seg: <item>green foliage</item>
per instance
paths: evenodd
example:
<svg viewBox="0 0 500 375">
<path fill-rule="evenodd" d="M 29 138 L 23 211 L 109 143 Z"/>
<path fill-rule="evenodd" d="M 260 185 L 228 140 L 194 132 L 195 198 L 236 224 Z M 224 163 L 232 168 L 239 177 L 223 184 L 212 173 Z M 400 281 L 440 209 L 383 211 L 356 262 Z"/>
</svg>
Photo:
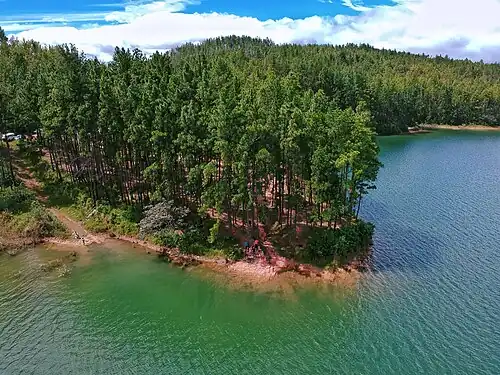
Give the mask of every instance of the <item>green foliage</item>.
<svg viewBox="0 0 500 375">
<path fill-rule="evenodd" d="M 84 221 L 84 226 L 88 231 L 96 233 L 105 233 L 109 231 L 110 231 L 110 227 L 108 223 L 100 216 L 94 216 Z"/>
<path fill-rule="evenodd" d="M 7 38 L 5 33 L 3 29 L 0 26 L 0 43 L 2 43 L 7 42 Z"/>
<path fill-rule="evenodd" d="M 62 224 L 58 221 L 56 217 L 37 202 L 32 202 L 30 210 L 13 216 L 10 226 L 15 232 L 20 234 L 26 238 L 40 239 L 46 237 L 62 237 L 66 235 L 66 230 Z"/>
<path fill-rule="evenodd" d="M 204 222 L 195 214 L 185 207 L 175 205 L 173 201 L 161 201 L 145 208 L 143 217 L 139 224 L 141 236 L 151 236 L 156 244 L 172 248 L 178 248 L 181 252 L 201 255 L 212 249 L 218 239 L 217 235 L 214 231 L 214 227 L 218 228 L 217 222 L 207 232 L 207 226 L 208 222 Z"/>
<path fill-rule="evenodd" d="M 349 256 L 366 252 L 370 244 L 374 229 L 373 224 L 359 220 L 355 224 L 335 229 L 315 228 L 311 234 L 307 246 L 306 250 L 309 257 L 316 262 L 327 263 L 336 258 L 344 259 Z"/>
<path fill-rule="evenodd" d="M 10 131 L 38 138 L 19 142 L 18 147 L 26 154 L 53 205 L 69 207 L 93 230 L 128 234 L 137 232 L 139 227 L 144 235 L 159 235 L 163 242 L 187 249 L 196 241 L 215 251 L 220 235 L 240 221 L 291 228 L 295 224 L 342 224 L 342 230 L 323 234 L 314 242 L 311 257 L 343 256 L 346 249 L 355 249 L 368 235 L 355 224 L 364 197 L 374 187 L 380 166 L 375 135 L 400 133 L 419 123 L 500 125 L 500 64 L 477 63 L 374 49 L 366 45 L 326 46 L 276 45 L 269 41 L 235 36 L 209 40 L 199 45 L 188 44 L 171 52 L 147 57 L 137 50 L 116 49 L 112 63 L 103 63 L 86 57 L 72 46 L 42 46 L 32 41 L 1 43 L 0 51 L 0 132 Z M 2 150 L 0 161 L 0 184 L 13 184 L 9 152 Z M 187 212 L 208 212 L 217 222 L 207 227 L 193 224 Z M 200 240 L 193 228 L 200 228 L 204 239 Z M 183 233 L 179 239 L 171 233 L 178 229 Z M 175 212 L 176 207 L 187 213 Z"/>
<path fill-rule="evenodd" d="M 241 258 L 243 254 L 241 248 L 237 243 L 234 238 L 227 236 L 218 236 L 210 242 L 210 229 L 214 227 L 210 225 L 210 221 L 191 224 L 184 230 L 169 228 L 164 228 L 152 235 L 153 242 L 158 245 L 170 248 L 176 248 L 185 253 L 215 257 L 225 257 L 236 260 Z"/>
<path fill-rule="evenodd" d="M 137 235 L 139 232 L 137 209 L 131 206 L 112 207 L 108 205 L 98 204 L 97 206 L 93 205 L 92 200 L 87 197 L 83 206 L 72 205 L 70 211 L 73 216 L 82 220 L 86 229 L 92 232 L 101 233 L 111 232 L 117 235 L 125 235 L 130 236 Z"/>
<path fill-rule="evenodd" d="M 139 206 L 124 206 L 117 208 L 110 209 L 109 220 L 113 232 L 117 234 L 124 235 L 134 235 L 138 234 L 139 228 L 138 222 L 139 222 L 141 215 L 141 210 Z"/>
<path fill-rule="evenodd" d="M 244 255 L 244 251 L 241 246 L 237 243 L 233 237 L 229 236 L 220 236 L 215 243 L 211 244 L 207 251 L 205 251 L 204 255 L 211 255 L 215 256 L 215 254 L 223 254 L 223 256 L 228 258 L 232 260 L 237 260 L 242 259 Z"/>
<path fill-rule="evenodd" d="M 16 184 L 15 176 L 12 175 L 11 171 L 10 160 L 6 155 L 10 151 L 3 149 L 2 151 L 2 146 L 0 141 L 0 187 L 10 187 Z"/>
<path fill-rule="evenodd" d="M 70 181 L 64 180 L 59 180 L 59 181 L 55 178 L 51 180 L 50 177 L 45 176 L 45 181 L 43 185 L 43 192 L 47 195 L 48 199 L 48 203 L 52 206 L 57 207 L 63 207 L 68 206 L 76 202 L 81 203 L 87 204 L 86 201 L 88 197 L 85 191 L 81 190 L 83 189 Z"/>
<path fill-rule="evenodd" d="M 217 240 L 219 234 L 220 228 L 220 222 L 221 221 L 217 220 L 210 229 L 209 232 L 208 242 L 211 244 L 214 244 Z"/>
<path fill-rule="evenodd" d="M 62 237 L 67 234 L 63 225 L 59 222 L 55 216 L 51 213 L 37 201 L 34 194 L 23 186 L 18 186 L 10 188 L 0 188 L 0 215 L 2 215 L 2 222 L 6 227 L 6 232 L 14 236 L 18 236 L 31 239 L 35 242 L 42 238 L 55 236 Z"/>
<path fill-rule="evenodd" d="M 159 231 L 152 236 L 154 243 L 158 245 L 163 246 L 170 248 L 179 248 L 181 243 L 181 239 L 183 235 L 182 232 L 171 229 L 164 229 Z"/>
<path fill-rule="evenodd" d="M 32 204 L 35 200 L 35 194 L 31 191 L 27 189 L 22 186 L 15 186 L 17 187 L 0 188 L 0 212 L 7 212 L 15 214 L 22 212 L 29 211 L 32 206 Z"/>
<path fill-rule="evenodd" d="M 179 242 L 178 247 L 181 252 L 202 255 L 206 252 L 207 248 L 207 237 L 205 233 L 200 228 L 192 227 L 183 232 L 181 236 Z"/>
</svg>

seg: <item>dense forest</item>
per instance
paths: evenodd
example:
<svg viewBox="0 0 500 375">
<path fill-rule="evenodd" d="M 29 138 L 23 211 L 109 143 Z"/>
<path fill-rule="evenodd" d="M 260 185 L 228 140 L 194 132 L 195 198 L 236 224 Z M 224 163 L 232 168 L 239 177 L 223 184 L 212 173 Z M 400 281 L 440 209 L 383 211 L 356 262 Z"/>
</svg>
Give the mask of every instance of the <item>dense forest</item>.
<svg viewBox="0 0 500 375">
<path fill-rule="evenodd" d="M 363 197 L 374 185 L 379 167 L 375 134 L 393 134 L 407 131 L 408 127 L 423 123 L 500 125 L 500 65 L 428 57 L 375 49 L 367 46 L 276 45 L 270 41 L 241 37 L 217 38 L 198 45 L 188 44 L 168 53 L 146 56 L 138 50 L 116 49 L 112 62 L 106 63 L 87 57 L 71 45 L 43 47 L 32 41 L 7 41 L 3 36 L 0 48 L 0 133 L 36 134 L 39 147 L 47 152 L 53 170 L 61 180 L 67 177 L 75 184 L 85 187 L 94 202 L 104 201 L 111 205 L 136 204 L 143 206 L 151 202 L 170 201 L 202 211 L 212 210 L 227 219 L 230 226 L 241 220 L 254 223 L 272 218 L 279 224 L 289 226 L 298 222 L 348 226 L 356 220 Z M 9 162 L 4 158 L 1 171 L 4 181 L 10 177 Z"/>
</svg>

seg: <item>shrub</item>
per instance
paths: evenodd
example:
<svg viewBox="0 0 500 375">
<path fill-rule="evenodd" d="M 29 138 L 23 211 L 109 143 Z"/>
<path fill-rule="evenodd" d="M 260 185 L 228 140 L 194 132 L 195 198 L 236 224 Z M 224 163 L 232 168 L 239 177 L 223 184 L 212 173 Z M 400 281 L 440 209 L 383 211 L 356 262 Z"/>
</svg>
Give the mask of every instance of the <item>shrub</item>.
<svg viewBox="0 0 500 375">
<path fill-rule="evenodd" d="M 190 212 L 189 208 L 175 206 L 173 201 L 162 201 L 156 204 L 152 205 L 145 208 L 143 219 L 139 222 L 139 226 L 141 235 L 154 234 L 158 233 L 164 230 L 174 230 L 186 228 L 188 219 Z"/>
<path fill-rule="evenodd" d="M 23 186 L 15 186 L 17 187 L 0 188 L 0 212 L 7 212 L 16 214 L 16 213 L 28 211 L 30 209 L 31 205 L 36 199 L 34 193 L 27 189 Z"/>
<path fill-rule="evenodd" d="M 200 228 L 192 227 L 183 233 L 180 239 L 179 246 L 178 246 L 180 251 L 185 253 L 189 253 L 201 255 L 207 250 L 208 246 L 206 237 Z"/>
<path fill-rule="evenodd" d="M 66 234 L 66 228 L 60 223 L 56 217 L 37 202 L 36 202 L 32 202 L 30 210 L 13 216 L 11 220 L 10 226 L 13 231 L 27 238 L 32 238 L 34 241 L 45 237 L 62 236 Z"/>
<path fill-rule="evenodd" d="M 4 218 L 2 221 L 6 227 L 5 229 L 12 235 L 25 237 L 37 241 L 43 237 L 62 236 L 67 233 L 64 227 L 53 214 L 46 210 L 36 199 L 35 194 L 23 186 L 17 186 L 10 188 L 0 188 L 0 213 L 4 213 Z"/>
<path fill-rule="evenodd" d="M 203 223 L 195 222 L 195 224 L 191 224 L 188 228 L 182 231 L 170 228 L 162 230 L 153 235 L 153 243 L 171 248 L 177 248 L 184 253 L 217 257 L 226 257 L 232 259 L 240 259 L 243 255 L 242 250 L 233 237 L 217 237 L 212 244 L 207 234 L 209 226 L 204 227 Z"/>
<path fill-rule="evenodd" d="M 48 179 L 44 183 L 44 192 L 48 195 L 49 199 L 49 203 L 53 206 L 61 207 L 62 206 L 68 206 L 76 202 L 79 203 L 79 200 L 84 199 L 83 197 L 84 195 L 86 200 L 86 195 L 82 192 L 82 189 L 77 186 L 70 181 L 61 180 L 63 181 Z"/>
<path fill-rule="evenodd" d="M 374 228 L 373 224 L 365 222 L 360 220 L 354 224 L 336 229 L 315 228 L 308 243 L 307 249 L 307 253 L 312 260 L 330 262 L 334 257 L 345 258 L 366 250 L 370 243 L 373 234 Z"/>
<path fill-rule="evenodd" d="M 178 248 L 181 252 L 201 255 L 205 252 L 209 245 L 207 242 L 203 232 L 200 228 L 193 227 L 184 231 L 176 230 L 169 228 L 164 229 L 156 233 L 153 237 L 156 244 L 172 248 Z"/>
<path fill-rule="evenodd" d="M 181 241 L 182 234 L 174 230 L 170 229 L 165 229 L 156 233 L 153 237 L 153 242 L 158 245 L 165 246 L 171 248 L 178 248 Z"/>
<path fill-rule="evenodd" d="M 108 215 L 109 223 L 112 231 L 117 234 L 126 235 L 134 235 L 138 234 L 138 222 L 140 218 L 140 208 L 135 206 L 125 206 L 122 208 L 117 208 L 111 209 Z"/>
<path fill-rule="evenodd" d="M 92 216 L 92 217 L 84 221 L 84 226 L 88 231 L 96 233 L 104 233 L 108 231 L 109 227 L 108 223 L 100 216 Z"/>
</svg>

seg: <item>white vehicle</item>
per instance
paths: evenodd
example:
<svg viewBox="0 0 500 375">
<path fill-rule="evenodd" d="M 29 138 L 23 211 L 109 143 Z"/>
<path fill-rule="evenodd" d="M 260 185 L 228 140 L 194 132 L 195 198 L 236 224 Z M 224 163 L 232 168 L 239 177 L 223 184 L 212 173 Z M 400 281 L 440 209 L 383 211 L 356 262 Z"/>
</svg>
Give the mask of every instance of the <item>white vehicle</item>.
<svg viewBox="0 0 500 375">
<path fill-rule="evenodd" d="M 2 136 L 2 140 L 8 142 L 10 142 L 14 140 L 16 135 L 14 134 L 16 133 L 7 133 L 3 135 Z"/>
</svg>

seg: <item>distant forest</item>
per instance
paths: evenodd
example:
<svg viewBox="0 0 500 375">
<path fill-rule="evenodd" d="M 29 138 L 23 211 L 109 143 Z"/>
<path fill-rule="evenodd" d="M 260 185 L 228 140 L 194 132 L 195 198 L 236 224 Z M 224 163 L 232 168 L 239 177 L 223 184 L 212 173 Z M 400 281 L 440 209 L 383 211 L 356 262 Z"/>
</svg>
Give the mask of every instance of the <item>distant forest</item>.
<svg viewBox="0 0 500 375">
<path fill-rule="evenodd" d="M 277 45 L 269 40 L 233 36 L 209 40 L 198 45 L 187 44 L 167 53 L 146 56 L 139 50 L 117 49 L 109 64 L 90 58 L 70 45 L 43 47 L 32 41 L 2 41 L 0 47 L 0 133 L 11 131 L 20 134 L 38 133 L 39 142 L 48 153 L 52 167 L 59 177 L 69 176 L 75 184 L 86 186 L 93 201 L 105 200 L 113 205 L 165 199 L 217 210 L 231 218 L 264 214 L 270 209 L 277 211 L 278 222 L 290 224 L 302 219 L 301 213 L 313 213 L 315 220 L 347 223 L 357 215 L 363 197 L 373 186 L 379 167 L 375 134 L 399 134 L 421 123 L 500 125 L 500 65 L 429 57 L 373 48 L 369 46 Z"/>
<path fill-rule="evenodd" d="M 1 98 L 9 104 L 3 106 L 3 121 L 29 131 L 39 128 L 43 123 L 39 112 L 40 98 L 51 82 L 43 75 L 51 65 L 57 65 L 50 73 L 60 75 L 60 82 L 73 86 L 77 82 L 92 82 L 97 86 L 103 74 L 110 80 L 124 84 L 133 83 L 133 88 L 140 91 L 144 97 L 161 88 L 156 83 L 170 81 L 186 88 L 178 99 L 198 105 L 196 94 L 208 81 L 212 86 L 235 81 L 237 94 L 253 81 L 262 81 L 271 76 L 279 79 L 294 76 L 301 91 L 321 92 L 340 109 L 354 108 L 363 101 L 372 115 L 377 134 L 395 134 L 407 131 L 408 127 L 423 124 L 461 125 L 465 124 L 500 125 L 500 65 L 420 55 L 373 48 L 367 45 L 330 46 L 326 45 L 276 45 L 272 41 L 233 36 L 209 40 L 199 45 L 187 44 L 171 52 L 146 58 L 139 50 L 127 51 L 117 48 L 112 63 L 106 64 L 88 58 L 71 46 L 43 48 L 35 42 L 14 42 L 10 47 L 4 46 L 2 52 Z M 88 98 L 87 106 L 97 106 L 81 87 L 78 94 L 71 92 L 63 93 L 75 104 Z M 169 108 L 170 112 L 175 116 L 177 108 Z M 158 81 L 151 82 L 151 73 Z M 18 103 L 14 105 L 10 102 L 15 98 Z M 0 39 L 5 37 L 0 28 Z M 140 103 L 129 103 L 139 108 Z M 21 90 L 30 90 L 28 95 Z"/>
</svg>

